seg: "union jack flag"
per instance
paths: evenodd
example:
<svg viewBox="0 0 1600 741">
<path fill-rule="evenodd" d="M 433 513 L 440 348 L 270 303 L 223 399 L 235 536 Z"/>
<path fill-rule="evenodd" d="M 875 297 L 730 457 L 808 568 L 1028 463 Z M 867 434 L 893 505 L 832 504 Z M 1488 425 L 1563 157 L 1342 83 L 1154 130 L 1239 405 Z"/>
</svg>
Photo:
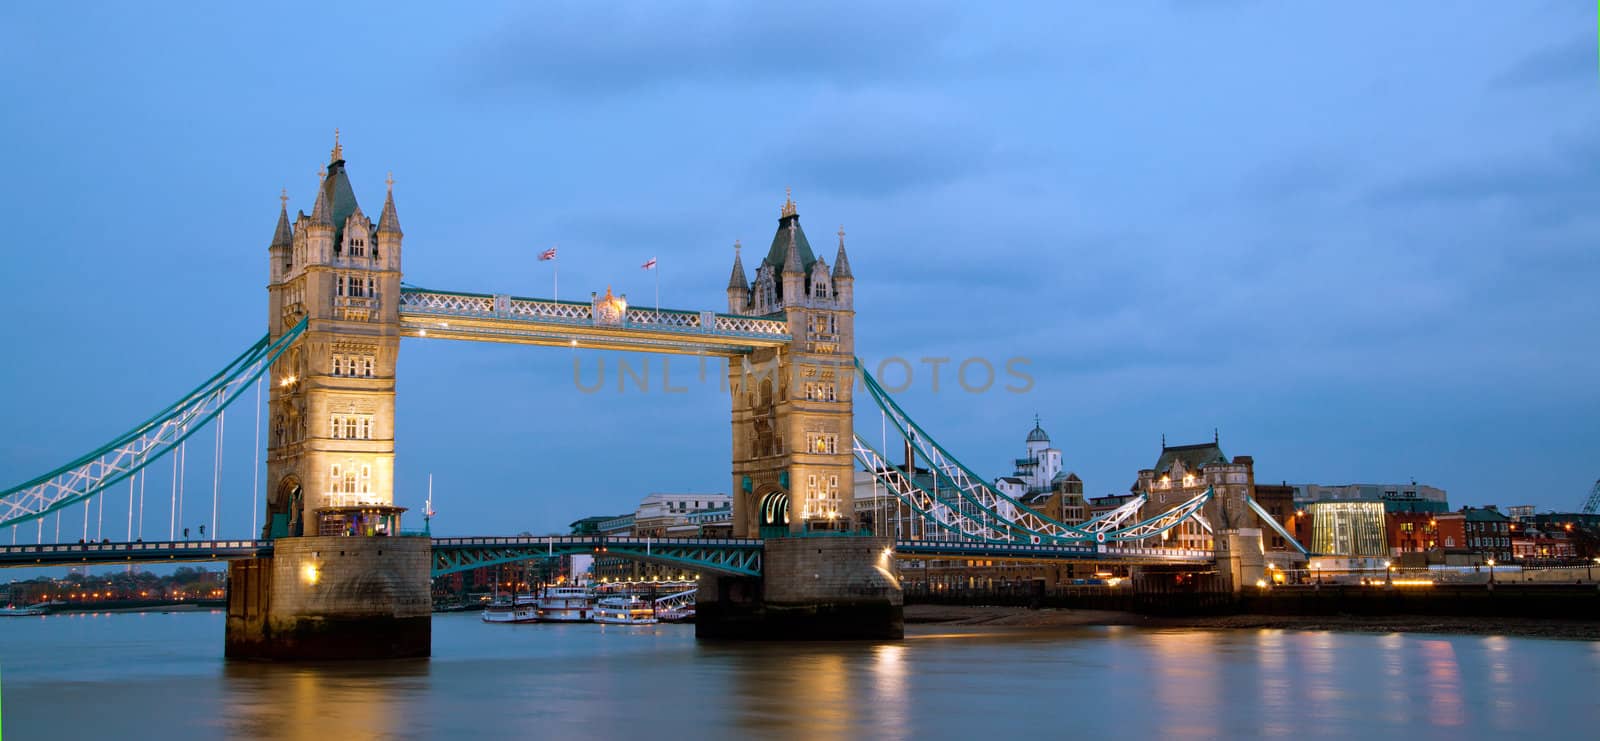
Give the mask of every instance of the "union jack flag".
<svg viewBox="0 0 1600 741">
<path fill-rule="evenodd" d="M 538 259 L 541 261 L 546 261 L 555 259 L 557 255 L 557 249 L 553 247 L 540 253 Z"/>
<path fill-rule="evenodd" d="M 653 257 L 641 265 L 642 269 L 648 270 L 653 269 L 656 267 L 657 262 L 656 258 Z"/>
</svg>

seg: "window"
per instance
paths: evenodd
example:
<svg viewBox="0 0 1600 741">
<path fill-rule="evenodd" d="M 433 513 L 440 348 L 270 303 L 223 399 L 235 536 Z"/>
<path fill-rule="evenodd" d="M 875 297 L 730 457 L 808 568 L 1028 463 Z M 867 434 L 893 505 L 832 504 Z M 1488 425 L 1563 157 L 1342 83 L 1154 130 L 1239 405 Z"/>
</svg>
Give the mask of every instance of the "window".
<svg viewBox="0 0 1600 741">
<path fill-rule="evenodd" d="M 333 357 L 332 366 L 332 376 L 373 378 L 375 374 L 375 356 L 371 354 L 335 353 Z"/>
<path fill-rule="evenodd" d="M 815 454 L 836 454 L 838 435 L 831 433 L 808 433 L 806 451 Z"/>
<path fill-rule="evenodd" d="M 330 428 L 329 437 L 337 439 L 371 440 L 374 430 L 374 420 L 372 415 L 358 414 L 332 414 L 330 420 Z"/>
</svg>

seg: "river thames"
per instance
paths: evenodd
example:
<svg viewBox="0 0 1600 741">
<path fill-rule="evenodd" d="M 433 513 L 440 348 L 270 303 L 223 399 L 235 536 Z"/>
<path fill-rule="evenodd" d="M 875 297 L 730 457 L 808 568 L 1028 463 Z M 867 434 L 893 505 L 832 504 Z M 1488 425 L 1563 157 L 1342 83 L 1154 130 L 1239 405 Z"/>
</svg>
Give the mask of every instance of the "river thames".
<svg viewBox="0 0 1600 741">
<path fill-rule="evenodd" d="M 1002 736 L 1132 738 L 1349 737 L 1457 740 L 1552 733 L 1555 738 L 1587 738 L 1600 723 L 1600 643 L 1483 636 L 1379 635 L 1271 630 L 1221 631 L 1093 627 L 1053 630 L 911 626 L 903 643 L 697 643 L 691 626 L 485 625 L 472 613 L 435 616 L 432 661 L 312 666 L 283 666 L 223 661 L 221 612 L 13 617 L 0 622 L 0 669 L 3 673 L 3 728 L 10 738 L 318 739 L 415 738 L 977 738 Z"/>
</svg>

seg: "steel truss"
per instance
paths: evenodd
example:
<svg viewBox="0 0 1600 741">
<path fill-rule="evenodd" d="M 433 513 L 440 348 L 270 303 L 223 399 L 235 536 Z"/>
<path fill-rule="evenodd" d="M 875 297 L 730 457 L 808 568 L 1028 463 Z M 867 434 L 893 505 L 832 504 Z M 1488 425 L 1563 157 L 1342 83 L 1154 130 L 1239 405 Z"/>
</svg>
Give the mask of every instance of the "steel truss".
<svg viewBox="0 0 1600 741">
<path fill-rule="evenodd" d="M 956 509 L 912 505 L 923 516 L 964 535 L 978 532 L 983 540 L 1043 544 L 1103 543 L 1136 540 L 1157 536 L 1192 516 L 1209 529 L 1199 511 L 1214 493 L 1210 489 L 1167 512 L 1130 525 L 1123 523 L 1136 516 L 1148 498 L 1142 494 L 1113 510 L 1077 525 L 1069 525 L 1039 514 L 1014 499 L 993 489 L 980 477 L 955 458 L 905 413 L 857 359 L 856 367 L 870 396 L 899 432 L 924 459 L 928 460 L 937 479 L 946 483 L 982 513 L 982 519 L 975 520 Z M 882 483 L 904 501 L 939 501 L 925 493 L 916 496 L 910 490 L 920 491 L 897 468 L 873 462 L 882 458 L 857 435 L 857 456 Z"/>
<path fill-rule="evenodd" d="M 499 564 L 572 554 L 589 554 L 683 567 L 696 572 L 741 576 L 760 576 L 762 540 L 756 539 L 670 539 L 592 536 L 501 537 L 499 538 L 434 538 L 432 575 L 437 576 Z"/>
<path fill-rule="evenodd" d="M 163 410 L 93 451 L 38 477 L 0 492 L 0 526 L 20 524 L 83 501 L 130 476 L 174 449 L 223 410 L 268 369 L 278 356 L 304 332 L 307 322 L 303 319 L 274 341 L 263 337 L 216 374 Z"/>
<path fill-rule="evenodd" d="M 1007 523 L 995 524 L 965 516 L 956 508 L 916 486 L 901 469 L 888 463 L 881 454 L 864 441 L 858 434 L 853 439 L 853 452 L 856 459 L 889 491 L 899 500 L 928 521 L 947 531 L 965 538 L 982 542 L 1007 543 L 1030 540 L 1033 534 L 1013 527 Z"/>
</svg>

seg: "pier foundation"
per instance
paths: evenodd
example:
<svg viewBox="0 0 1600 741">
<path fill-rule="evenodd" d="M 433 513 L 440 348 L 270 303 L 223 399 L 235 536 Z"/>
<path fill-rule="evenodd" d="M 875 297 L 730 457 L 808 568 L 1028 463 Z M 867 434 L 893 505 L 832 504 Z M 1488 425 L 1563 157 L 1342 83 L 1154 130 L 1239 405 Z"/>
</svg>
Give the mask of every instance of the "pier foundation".
<svg viewBox="0 0 1600 741">
<path fill-rule="evenodd" d="M 706 575 L 700 579 L 696 611 L 696 636 L 702 638 L 750 640 L 889 640 L 903 638 L 903 596 L 891 538 L 848 536 L 772 538 L 764 542 L 761 578 Z"/>
<path fill-rule="evenodd" d="M 1258 527 L 1217 531 L 1214 540 L 1218 574 L 1226 581 L 1226 590 L 1237 594 L 1247 589 L 1253 589 L 1266 583 L 1265 559 L 1261 531 Z"/>
<path fill-rule="evenodd" d="M 295 537 L 276 540 L 272 557 L 230 563 L 227 605 L 225 653 L 229 658 L 301 661 L 429 657 L 431 649 L 430 539 L 425 537 L 357 537 Z"/>
</svg>

